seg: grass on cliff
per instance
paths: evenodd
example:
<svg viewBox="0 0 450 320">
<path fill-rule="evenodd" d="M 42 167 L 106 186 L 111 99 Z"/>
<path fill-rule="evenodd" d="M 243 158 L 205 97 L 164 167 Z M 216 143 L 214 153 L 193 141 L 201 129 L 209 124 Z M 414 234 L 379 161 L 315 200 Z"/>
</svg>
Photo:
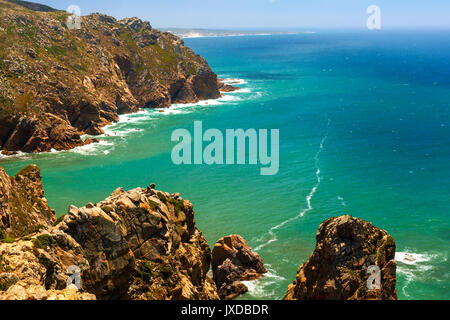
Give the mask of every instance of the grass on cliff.
<svg viewBox="0 0 450 320">
<path fill-rule="evenodd" d="M 174 212 L 177 217 L 178 217 L 180 212 L 185 210 L 185 208 L 184 201 L 171 198 L 167 198 L 162 192 L 158 192 L 157 195 L 160 200 L 167 205 L 170 204 L 174 207 Z"/>
<path fill-rule="evenodd" d="M 33 240 L 33 243 L 35 247 L 41 249 L 49 247 L 51 248 L 52 247 L 56 244 L 56 240 L 50 235 L 44 234 L 37 237 L 37 238 Z"/>
<path fill-rule="evenodd" d="M 63 215 L 58 218 L 57 219 L 57 220 L 51 225 L 56 226 L 63 221 L 66 215 Z"/>
<path fill-rule="evenodd" d="M 8 236 L 0 240 L 0 242 L 6 243 L 10 244 L 15 242 L 17 240 L 13 239 L 15 238 L 9 237 Z"/>
<path fill-rule="evenodd" d="M 161 276 L 162 278 L 167 280 L 174 273 L 173 268 L 169 264 L 165 264 L 155 265 L 148 261 L 144 260 L 139 264 L 138 269 L 138 273 L 140 278 L 146 282 L 150 281 L 153 277 Z"/>
</svg>

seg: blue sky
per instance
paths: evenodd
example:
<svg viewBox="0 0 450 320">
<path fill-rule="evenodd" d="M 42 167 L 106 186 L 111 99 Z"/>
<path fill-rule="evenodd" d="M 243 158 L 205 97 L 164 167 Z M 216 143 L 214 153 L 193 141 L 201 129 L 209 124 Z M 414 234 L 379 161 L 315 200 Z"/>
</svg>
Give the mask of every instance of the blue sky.
<svg viewBox="0 0 450 320">
<path fill-rule="evenodd" d="M 450 0 L 298 0 L 33 0 L 60 9 L 65 9 L 72 4 L 80 6 L 83 15 L 95 12 L 101 12 L 120 18 L 135 16 L 149 21 L 156 27 L 217 28 L 230 28 L 241 29 L 258 28 L 262 29 L 293 28 L 340 28 L 357 27 L 364 28 L 368 16 L 365 11 L 369 5 L 378 5 L 381 9 L 383 28 L 402 27 L 435 27 L 450 28 Z"/>
</svg>

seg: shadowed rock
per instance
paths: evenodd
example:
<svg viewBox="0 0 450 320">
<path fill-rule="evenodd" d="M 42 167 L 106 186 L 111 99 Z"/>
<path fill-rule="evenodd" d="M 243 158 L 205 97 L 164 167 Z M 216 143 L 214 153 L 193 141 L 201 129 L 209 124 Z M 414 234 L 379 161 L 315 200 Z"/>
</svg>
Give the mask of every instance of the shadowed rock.
<svg viewBox="0 0 450 320">
<path fill-rule="evenodd" d="M 262 259 L 257 253 L 253 252 L 251 248 L 241 236 L 237 235 L 232 235 L 221 238 L 214 247 L 212 255 L 213 257 L 212 263 L 213 277 L 218 289 L 219 295 L 222 299 L 232 299 L 248 291 L 248 288 L 240 281 L 248 281 L 257 279 L 267 272 L 264 266 Z"/>
<path fill-rule="evenodd" d="M 13 178 L 7 175 L 4 169 L 0 167 L 0 239 L 8 236 L 13 238 L 26 235 L 34 232 L 41 228 L 48 228 L 56 219 L 54 210 L 49 207 L 46 200 L 41 180 L 41 174 L 40 169 L 36 166 L 30 165 L 17 173 Z"/>
<path fill-rule="evenodd" d="M 348 216 L 343 216 L 329 219 L 320 225 L 316 238 L 317 243 L 316 248 L 311 256 L 298 270 L 296 280 L 289 287 L 284 299 L 289 300 L 367 300 L 371 299 L 386 300 L 392 300 L 397 299 L 396 284 L 396 263 L 394 259 L 396 247 L 394 239 L 385 231 L 375 227 L 369 222 Z M 368 289 L 367 282 L 369 278 L 368 270 L 369 266 L 378 266 L 381 270 L 381 289 Z"/>
</svg>

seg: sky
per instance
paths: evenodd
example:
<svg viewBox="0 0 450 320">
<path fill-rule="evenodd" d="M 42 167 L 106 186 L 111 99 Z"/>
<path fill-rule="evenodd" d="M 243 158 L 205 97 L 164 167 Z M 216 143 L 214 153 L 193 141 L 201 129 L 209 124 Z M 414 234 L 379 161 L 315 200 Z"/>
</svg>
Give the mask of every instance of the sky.
<svg viewBox="0 0 450 320">
<path fill-rule="evenodd" d="M 82 16 L 94 12 L 105 13 L 120 19 L 135 16 L 148 21 L 155 27 L 205 28 L 216 29 L 283 29 L 346 28 L 364 28 L 369 15 L 366 11 L 370 5 L 377 5 L 381 10 L 381 21 L 384 28 L 408 27 L 413 28 L 450 28 L 450 0 L 298 0 L 29 0 L 49 5 L 58 9 L 65 9 L 70 5 L 79 5 Z"/>
</svg>

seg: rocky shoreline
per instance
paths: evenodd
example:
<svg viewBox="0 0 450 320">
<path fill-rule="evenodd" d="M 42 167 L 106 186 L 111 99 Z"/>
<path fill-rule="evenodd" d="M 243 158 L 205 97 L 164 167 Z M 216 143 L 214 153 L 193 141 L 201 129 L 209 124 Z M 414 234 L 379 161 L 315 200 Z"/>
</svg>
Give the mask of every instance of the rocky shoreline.
<svg viewBox="0 0 450 320">
<path fill-rule="evenodd" d="M 118 19 L 97 13 L 82 17 L 80 30 L 70 30 L 66 24 L 69 14 L 63 11 L 33 10 L 14 3 L 0 0 L 0 149 L 4 155 L 10 155 L 20 151 L 29 153 L 67 150 L 97 141 L 93 139 L 82 140 L 81 136 L 86 134 L 95 136 L 103 133 L 102 127 L 118 121 L 119 115 L 136 112 L 143 108 L 166 108 L 175 103 L 190 103 L 222 97 L 222 92 L 230 92 L 237 89 L 220 81 L 204 59 L 185 46 L 183 40 L 173 34 L 157 31 L 149 22 L 134 18 Z"/>
<path fill-rule="evenodd" d="M 251 249 L 241 236 L 233 235 L 222 237 L 211 250 L 202 233 L 196 226 L 193 205 L 178 194 L 171 194 L 157 190 L 155 185 L 128 191 L 119 188 L 103 201 L 80 208 L 71 206 L 66 215 L 57 219 L 54 212 L 47 204 L 42 185 L 40 169 L 32 164 L 10 178 L 0 167 L 0 300 L 165 300 L 169 299 L 194 300 L 234 299 L 249 289 L 241 282 L 262 278 L 266 271 L 261 257 Z M 348 216 L 330 218 L 319 227 L 316 249 L 309 260 L 300 267 L 295 281 L 288 289 L 285 300 L 335 300 L 397 299 L 396 288 L 395 241 L 384 231 L 372 226 L 369 222 Z M 366 286 L 369 275 L 366 268 L 371 265 L 379 266 L 382 276 L 380 289 L 369 290 Z M 74 266 L 79 269 L 81 288 L 69 282 L 70 271 Z"/>
</svg>

